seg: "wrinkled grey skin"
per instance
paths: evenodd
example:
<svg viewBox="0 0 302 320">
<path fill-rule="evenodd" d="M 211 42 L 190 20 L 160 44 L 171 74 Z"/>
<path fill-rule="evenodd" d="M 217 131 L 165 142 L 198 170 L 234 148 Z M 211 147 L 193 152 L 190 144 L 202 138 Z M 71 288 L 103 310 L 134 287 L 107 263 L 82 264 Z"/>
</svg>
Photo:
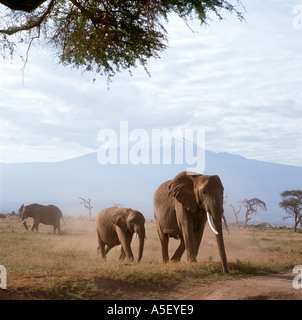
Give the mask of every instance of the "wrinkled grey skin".
<svg viewBox="0 0 302 320">
<path fill-rule="evenodd" d="M 137 262 L 138 262 L 142 259 L 145 237 L 145 217 L 138 211 L 127 208 L 111 207 L 101 210 L 96 217 L 96 227 L 98 242 L 98 254 L 106 261 L 106 255 L 110 249 L 120 244 L 122 245 L 121 252 L 119 259 L 121 260 L 127 257 L 130 261 L 135 260 L 130 246 L 134 232 L 137 233 L 139 237 L 139 245 Z"/>
<path fill-rule="evenodd" d="M 211 215 L 215 229 L 218 233 L 216 238 L 222 264 L 223 270 L 228 273 L 228 267 L 223 238 L 222 228 L 223 208 L 223 186 L 218 176 L 203 175 L 190 173 L 190 175 L 185 171 L 174 177 L 174 179 L 165 182 L 159 186 L 154 195 L 153 203 L 154 205 L 154 215 L 161 244 L 163 261 L 165 262 L 169 261 L 168 250 L 168 245 L 169 237 L 180 238 L 180 244 L 171 259 L 173 261 L 179 261 L 186 248 L 188 261 L 196 262 L 196 259 L 207 219 L 207 211 Z"/>
<path fill-rule="evenodd" d="M 55 234 L 56 230 L 60 233 L 60 219 L 62 219 L 65 224 L 61 210 L 57 207 L 53 205 L 48 205 L 46 206 L 38 204 L 32 204 L 24 206 L 24 203 L 19 209 L 19 214 L 21 214 L 22 223 L 27 231 L 28 227 L 26 221 L 27 218 L 32 217 L 34 221 L 31 231 L 38 230 L 38 225 L 41 223 L 47 225 L 53 225 L 54 231 Z"/>
</svg>

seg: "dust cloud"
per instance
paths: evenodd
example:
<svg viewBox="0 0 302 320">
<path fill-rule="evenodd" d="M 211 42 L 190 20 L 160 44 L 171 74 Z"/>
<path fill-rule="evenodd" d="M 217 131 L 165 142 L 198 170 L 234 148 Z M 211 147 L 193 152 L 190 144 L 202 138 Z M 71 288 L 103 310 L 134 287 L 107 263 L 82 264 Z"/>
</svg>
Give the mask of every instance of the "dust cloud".
<svg viewBox="0 0 302 320">
<path fill-rule="evenodd" d="M 97 249 L 98 245 L 94 219 L 90 221 L 88 218 L 78 217 L 64 217 L 66 226 L 61 222 L 61 235 L 52 235 L 56 239 L 51 242 L 51 250 L 72 250 L 88 252 L 97 256 Z M 239 230 L 234 226 L 230 228 L 230 235 L 224 229 L 224 240 L 228 262 L 235 262 L 239 260 L 245 262 L 250 262 L 262 265 L 270 262 L 271 258 L 266 249 L 259 247 L 255 241 L 253 241 L 250 233 L 246 230 L 241 229 Z M 146 222 L 146 238 L 142 261 L 162 262 L 160 243 L 157 232 L 155 222 Z M 204 233 L 199 250 L 197 260 L 200 262 L 220 262 L 219 254 L 215 236 L 210 229 L 208 225 L 206 225 Z M 107 260 L 117 260 L 120 253 L 121 246 L 116 246 L 107 254 Z M 179 245 L 179 241 L 170 237 L 169 244 L 169 256 L 171 257 Z M 136 259 L 139 245 L 139 238 L 134 235 L 131 245 L 135 260 Z M 39 229 L 40 235 L 43 234 L 51 235 L 53 231 L 52 226 L 47 226 L 40 224 Z M 184 253 L 181 261 L 186 262 L 186 251 Z"/>
</svg>

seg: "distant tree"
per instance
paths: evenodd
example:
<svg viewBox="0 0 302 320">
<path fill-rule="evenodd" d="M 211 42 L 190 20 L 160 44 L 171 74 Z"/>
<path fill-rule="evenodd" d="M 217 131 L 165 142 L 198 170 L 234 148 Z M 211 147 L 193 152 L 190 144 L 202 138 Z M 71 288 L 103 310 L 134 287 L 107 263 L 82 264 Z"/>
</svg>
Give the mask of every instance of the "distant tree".
<svg viewBox="0 0 302 320">
<path fill-rule="evenodd" d="M 105 75 L 109 78 L 114 76 L 116 72 L 126 69 L 130 71 L 139 63 L 146 68 L 147 62 L 151 57 L 156 58 L 167 48 L 167 32 L 162 22 L 168 21 L 168 16 L 173 13 L 179 16 L 185 21 L 195 18 L 202 24 L 206 23 L 212 12 L 222 20 L 221 11 L 236 13 L 239 19 L 243 19 L 242 14 L 230 2 L 223 0 L 206 0 L 202 1 L 190 0 L 59 0 L 0 0 L 5 7 L 0 12 L 0 46 L 3 50 L 3 56 L 7 57 L 7 52 L 11 55 L 18 51 L 16 46 L 19 42 L 28 43 L 29 47 L 34 39 L 40 39 L 39 44 L 45 44 L 56 51 L 60 63 Z M 241 5 L 240 0 L 237 0 L 237 4 Z"/>
<path fill-rule="evenodd" d="M 238 215 L 240 213 L 241 209 L 241 205 L 239 205 L 239 209 L 237 211 L 235 208 L 233 205 L 233 204 L 228 205 L 231 207 L 235 216 L 236 222 L 238 229 L 240 228 L 239 224 Z"/>
<path fill-rule="evenodd" d="M 253 198 L 249 200 L 246 199 L 242 201 L 240 201 L 241 205 L 246 208 L 245 219 L 245 223 L 244 228 L 248 227 L 247 226 L 248 221 L 251 220 L 251 216 L 252 214 L 256 214 L 258 210 L 262 210 L 266 211 L 267 210 L 265 202 L 257 198 Z"/>
<path fill-rule="evenodd" d="M 89 199 L 87 200 L 81 197 L 78 198 L 82 200 L 81 204 L 83 204 L 85 208 L 87 208 L 89 212 L 89 220 L 92 220 L 91 212 L 93 207 L 91 204 L 91 199 Z"/>
<path fill-rule="evenodd" d="M 281 208 L 283 208 L 286 212 L 288 216 L 283 217 L 283 220 L 290 218 L 294 218 L 294 232 L 298 231 L 297 230 L 297 227 L 300 222 L 301 227 L 302 225 L 302 190 L 295 190 L 287 191 L 287 190 L 283 192 L 282 191 L 281 196 L 283 199 L 279 204 Z"/>
<path fill-rule="evenodd" d="M 113 205 L 114 206 L 118 207 L 122 207 L 122 203 L 114 202 Z"/>
</svg>

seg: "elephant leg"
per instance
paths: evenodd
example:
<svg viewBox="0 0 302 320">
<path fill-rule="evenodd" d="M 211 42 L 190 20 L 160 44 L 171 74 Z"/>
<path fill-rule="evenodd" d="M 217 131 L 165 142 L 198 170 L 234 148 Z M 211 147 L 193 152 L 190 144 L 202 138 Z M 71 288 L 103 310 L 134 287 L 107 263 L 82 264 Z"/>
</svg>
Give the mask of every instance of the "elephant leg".
<svg viewBox="0 0 302 320">
<path fill-rule="evenodd" d="M 185 217 L 185 219 L 182 225 L 181 224 L 181 229 L 184 241 L 185 248 L 187 253 L 187 261 L 190 262 L 197 262 L 196 257 L 195 235 L 194 228 L 194 223 L 192 219 Z"/>
<path fill-rule="evenodd" d="M 37 233 L 39 231 L 38 228 L 39 222 L 38 221 L 34 221 L 34 223 L 31 229 L 31 231 L 34 231 L 36 228 Z"/>
<path fill-rule="evenodd" d="M 133 261 L 134 259 L 134 257 L 131 249 L 129 246 L 129 251 L 130 252 L 126 253 L 126 255 L 129 260 L 129 261 Z"/>
<path fill-rule="evenodd" d="M 60 227 L 60 222 L 59 222 L 55 225 L 54 226 L 54 234 L 57 229 L 58 234 L 62 233 L 61 232 Z"/>
<path fill-rule="evenodd" d="M 162 229 L 161 229 L 160 225 L 156 219 L 157 229 L 157 230 L 161 244 L 162 254 L 163 262 L 165 262 L 165 263 L 169 261 L 168 249 L 169 237 L 167 234 L 163 233 Z"/>
<path fill-rule="evenodd" d="M 169 236 L 167 234 L 163 234 L 159 236 L 160 238 L 161 243 L 162 253 L 163 262 L 168 262 L 169 260 L 168 250 Z"/>
<path fill-rule="evenodd" d="M 105 251 L 105 243 L 101 241 L 99 241 L 99 247 L 97 248 L 97 252 L 100 257 L 104 260 L 106 261 L 106 255 L 111 248 L 111 247 Z"/>
<path fill-rule="evenodd" d="M 201 219 L 196 225 L 194 230 L 195 234 L 195 253 L 194 253 L 196 257 L 197 257 L 199 249 L 205 226 L 205 224 L 207 220 L 206 214 L 204 214 Z"/>
<path fill-rule="evenodd" d="M 119 241 L 121 244 L 126 256 L 130 261 L 134 260 L 134 257 L 130 246 L 133 233 L 126 232 L 122 230 L 119 228 L 116 229 L 116 230 Z"/>
<path fill-rule="evenodd" d="M 182 236 L 180 236 L 180 244 L 176 251 L 175 252 L 172 258 L 171 257 L 171 261 L 175 262 L 179 262 L 185 250 L 185 245 L 184 240 Z"/>
<path fill-rule="evenodd" d="M 97 250 L 98 254 L 102 259 L 106 261 L 106 257 L 105 246 L 105 244 L 103 243 L 99 245 Z"/>
<path fill-rule="evenodd" d="M 110 250 L 115 246 L 113 245 L 107 245 L 105 252 L 106 256 Z"/>
<path fill-rule="evenodd" d="M 119 260 L 124 260 L 126 256 L 125 252 L 122 246 L 121 248 L 121 252 L 119 258 Z"/>
</svg>

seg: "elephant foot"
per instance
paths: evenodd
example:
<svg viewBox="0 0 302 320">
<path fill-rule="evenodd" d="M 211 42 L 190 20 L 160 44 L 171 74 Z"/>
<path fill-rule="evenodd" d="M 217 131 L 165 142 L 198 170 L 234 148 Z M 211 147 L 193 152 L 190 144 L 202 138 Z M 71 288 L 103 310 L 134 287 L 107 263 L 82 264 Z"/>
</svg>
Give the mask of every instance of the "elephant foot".
<svg viewBox="0 0 302 320">
<path fill-rule="evenodd" d="M 131 262 L 135 261 L 134 260 L 134 258 L 132 255 L 128 257 L 127 255 L 127 259 Z"/>
<path fill-rule="evenodd" d="M 174 257 L 172 257 L 171 260 L 171 262 L 177 263 L 178 261 L 179 263 L 181 258 L 176 257 L 178 258 Z"/>
</svg>

